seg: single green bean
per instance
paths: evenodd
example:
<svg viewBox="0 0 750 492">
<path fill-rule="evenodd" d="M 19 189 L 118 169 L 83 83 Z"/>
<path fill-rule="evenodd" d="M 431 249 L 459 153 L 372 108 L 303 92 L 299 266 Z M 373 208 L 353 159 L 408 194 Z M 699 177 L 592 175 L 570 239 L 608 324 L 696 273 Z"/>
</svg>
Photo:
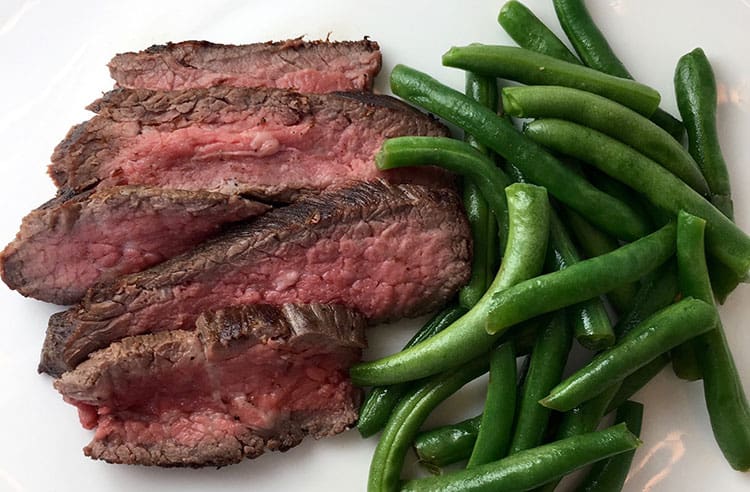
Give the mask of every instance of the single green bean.
<svg viewBox="0 0 750 492">
<path fill-rule="evenodd" d="M 533 185 L 523 184 L 513 184 L 505 189 L 508 200 L 510 227 L 508 242 L 503 262 L 495 280 L 481 300 L 464 316 L 438 335 L 439 341 L 434 337 L 404 351 L 377 361 L 362 363 L 351 368 L 350 373 L 353 381 L 358 385 L 390 384 L 422 378 L 460 364 L 489 351 L 501 335 L 489 336 L 484 329 L 487 313 L 491 305 L 493 292 L 502 291 L 521 280 L 533 277 L 541 271 L 547 243 L 549 216 L 549 202 L 544 189 Z"/>
<path fill-rule="evenodd" d="M 469 458 L 472 452 L 482 420 L 482 414 L 455 424 L 446 425 L 430 430 L 422 432 L 415 437 L 413 446 L 420 463 L 426 467 L 431 473 L 436 474 L 440 473 L 440 468 Z"/>
<path fill-rule="evenodd" d="M 572 342 L 572 332 L 568 323 L 565 311 L 560 311 L 555 314 L 550 323 L 540 331 L 530 357 L 528 369 L 521 390 L 514 432 L 509 454 L 513 454 L 523 450 L 535 447 L 541 444 L 548 424 L 550 410 L 537 403 L 561 380 Z"/>
<path fill-rule="evenodd" d="M 595 188 L 587 181 L 562 165 L 557 159 L 518 132 L 513 124 L 459 92 L 447 87 L 428 75 L 402 65 L 397 65 L 391 73 L 391 89 L 397 95 L 459 126 L 523 171 L 530 182 L 546 187 L 551 195 L 580 213 L 597 226 L 619 238 L 626 240 L 634 240 L 645 235 L 652 226 L 627 205 Z"/>
<path fill-rule="evenodd" d="M 484 356 L 470 362 L 458 369 L 434 376 L 410 391 L 398 404 L 384 429 L 373 456 L 368 477 L 368 492 L 398 491 L 400 475 L 408 449 L 419 429 L 429 415 L 439 404 L 466 384 L 486 372 L 488 367 L 488 358 Z"/>
<path fill-rule="evenodd" d="M 484 492 L 501 490 L 505 492 L 518 492 L 528 490 L 558 477 L 562 476 L 590 463 L 634 449 L 640 444 L 640 440 L 627 430 L 623 423 L 607 429 L 573 437 L 535 448 L 522 451 L 501 460 L 472 469 L 444 475 L 409 481 L 404 484 L 402 491 Z"/>
<path fill-rule="evenodd" d="M 524 87 L 505 87 L 502 92 L 503 109 L 511 116 L 525 118 L 557 118 L 577 123 L 597 130 L 630 146 L 658 163 L 681 179 L 692 188 L 703 195 L 709 194 L 709 187 L 698 165 L 688 151 L 669 134 L 654 123 L 631 109 L 601 96 L 577 89 L 553 86 L 528 86 Z"/>
<path fill-rule="evenodd" d="M 591 350 L 599 350 L 611 346 L 615 340 L 614 332 L 606 309 L 600 297 L 594 297 L 568 309 L 573 325 L 573 331 L 578 342 L 583 346 Z M 550 215 L 550 246 L 548 254 L 548 262 L 552 262 L 551 269 L 561 270 L 581 261 L 581 256 L 578 252 L 564 225 L 554 211 Z"/>
<path fill-rule="evenodd" d="M 504 250 L 504 244 L 498 247 L 497 243 L 497 223 L 479 189 L 470 179 L 465 179 L 463 185 L 463 203 L 472 232 L 473 246 L 471 277 L 468 283 L 459 292 L 459 303 L 467 309 L 471 308 L 481 297 L 491 283 L 498 265 L 498 252 Z M 467 71 L 465 93 L 481 104 L 491 109 L 496 109 L 498 105 L 497 79 L 480 76 Z M 468 144 L 489 157 L 489 150 L 470 135 L 466 133 L 465 140 Z"/>
<path fill-rule="evenodd" d="M 586 256 L 591 257 L 595 257 L 613 251 L 619 247 L 618 241 L 614 238 L 604 233 L 595 227 L 574 211 L 566 208 L 566 216 L 567 222 Z M 633 300 L 637 292 L 637 288 L 635 283 L 624 283 L 606 294 L 607 296 L 619 314 L 629 311 L 632 306 Z"/>
<path fill-rule="evenodd" d="M 561 271 L 548 274 L 520 283 L 512 288 L 493 294 L 491 306 L 487 318 L 487 333 L 497 333 L 519 322 L 544 313 L 549 312 L 601 295 L 622 283 L 636 280 L 663 263 L 674 251 L 675 225 L 669 224 L 661 229 L 632 243 L 625 245 L 610 253 L 582 261 Z"/>
<path fill-rule="evenodd" d="M 402 397 L 410 390 L 411 384 L 403 383 L 394 385 L 374 387 L 370 392 L 360 408 L 359 419 L 357 425 L 358 430 L 363 437 L 367 438 L 378 432 L 384 427 L 394 408 Z M 449 305 L 434 316 L 408 341 L 404 348 L 409 348 L 441 331 L 468 311 L 462 307 L 457 305 Z"/>
<path fill-rule="evenodd" d="M 675 72 L 674 81 L 678 107 L 687 127 L 689 151 L 702 170 L 711 192 L 716 199 L 711 201 L 731 219 L 733 215 L 729 174 L 721 151 L 716 124 L 717 95 L 715 78 L 710 63 L 702 49 L 697 48 L 679 59 Z"/>
<path fill-rule="evenodd" d="M 630 73 L 617 57 L 604 36 L 595 24 L 588 11 L 583 0 L 554 0 L 553 4 L 559 21 L 572 45 L 585 65 L 594 69 L 613 76 L 629 79 L 633 79 Z M 684 137 L 685 130 L 681 122 L 658 107 L 651 117 L 654 122 L 672 135 L 676 141 L 681 142 Z"/>
<path fill-rule="evenodd" d="M 471 468 L 497 460 L 507 455 L 512 436 L 516 402 L 516 357 L 512 342 L 501 345 L 492 352 L 490 359 L 490 373 L 489 382 L 482 420 L 474 447 L 466 468 Z"/>
<path fill-rule="evenodd" d="M 737 470 L 746 471 L 750 468 L 750 406 L 744 393 L 742 384 L 724 335 L 720 320 L 717 320 L 716 327 L 696 340 L 696 351 L 704 379 L 704 394 L 714 435 L 719 446 L 730 465 Z M 703 240 L 705 221 L 683 212 L 678 217 L 678 234 L 677 251 L 680 285 L 685 295 L 693 295 L 708 302 L 714 302 L 708 277 Z"/>
<path fill-rule="evenodd" d="M 670 360 L 668 354 L 662 354 L 651 362 L 642 367 L 624 379 L 621 383 L 617 391 L 612 398 L 607 409 L 605 414 L 614 410 L 628 400 L 648 383 L 668 365 Z"/>
<path fill-rule="evenodd" d="M 733 207 L 729 175 L 720 146 L 716 124 L 717 96 L 716 83 L 712 68 L 703 50 L 697 48 L 679 59 L 675 72 L 674 81 L 678 106 L 688 131 L 688 143 L 689 151 L 701 168 L 711 190 L 711 202 L 729 218 L 733 220 Z M 723 303 L 727 297 L 737 286 L 741 280 L 720 262 L 709 259 L 712 287 L 719 302 Z"/>
<path fill-rule="evenodd" d="M 538 142 L 553 149 L 567 154 L 593 165 L 645 195 L 654 205 L 677 214 L 682 209 L 707 220 L 707 244 L 715 256 L 742 278 L 747 278 L 750 267 L 750 238 L 709 202 L 673 175 L 651 160 L 627 146 L 595 130 L 561 120 L 546 119 L 534 121 L 526 126 L 525 133 Z"/>
<path fill-rule="evenodd" d="M 595 93 L 616 101 L 649 117 L 659 105 L 660 94 L 652 88 L 631 80 L 611 76 L 590 68 L 556 59 L 552 57 L 521 48 L 514 47 L 473 44 L 465 47 L 453 47 L 442 56 L 443 65 L 519 82 L 526 85 L 550 85 L 571 87 Z"/>
<path fill-rule="evenodd" d="M 561 411 L 566 411 L 593 397 L 665 352 L 680 344 L 713 328 L 718 318 L 715 307 L 697 299 L 687 298 L 678 303 L 661 310 L 630 332 L 614 347 L 596 356 L 591 362 L 556 386 L 541 403 L 550 408 Z"/>
<path fill-rule="evenodd" d="M 617 492 L 622 489 L 634 457 L 635 450 L 617 455 L 606 460 L 600 461 L 594 464 L 577 490 L 581 492 Z M 627 401 L 617 408 L 616 422 L 625 424 L 630 432 L 636 436 L 640 436 L 643 413 L 643 405 L 637 402 Z"/>
<path fill-rule="evenodd" d="M 505 3 L 498 14 L 498 22 L 509 35 L 520 47 L 568 62 L 577 64 L 581 63 L 576 57 L 554 33 L 529 9 L 518 1 L 512 0 Z"/>
</svg>

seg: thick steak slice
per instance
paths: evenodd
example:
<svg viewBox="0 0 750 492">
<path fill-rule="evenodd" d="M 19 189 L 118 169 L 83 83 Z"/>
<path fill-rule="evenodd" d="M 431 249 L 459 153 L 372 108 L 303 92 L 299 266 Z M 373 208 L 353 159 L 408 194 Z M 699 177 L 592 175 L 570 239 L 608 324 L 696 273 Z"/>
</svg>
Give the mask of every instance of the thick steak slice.
<svg viewBox="0 0 750 492">
<path fill-rule="evenodd" d="M 270 206 L 240 197 L 202 191 L 189 191 L 127 186 L 105 189 L 73 196 L 61 196 L 45 204 L 25 217 L 16 238 L 0 255 L 0 273 L 6 284 L 24 295 L 59 304 L 69 304 L 79 301 L 88 288 L 98 282 L 111 280 L 121 275 L 140 271 L 186 251 L 218 232 L 225 223 L 234 222 L 264 213 Z"/>
<path fill-rule="evenodd" d="M 336 42 L 320 41 L 305 42 L 301 38 L 286 41 L 239 45 L 226 45 L 200 41 L 190 41 L 153 46 L 141 52 L 117 54 L 109 63 L 110 74 L 119 87 L 161 90 L 177 90 L 225 85 L 245 87 L 264 87 L 293 89 L 301 92 L 318 93 L 371 90 L 374 79 L 381 67 L 381 53 L 377 43 L 369 40 Z"/>
<path fill-rule="evenodd" d="M 82 424 L 87 428 L 97 428 L 93 441 L 84 449 L 85 455 L 115 463 L 169 466 L 221 466 L 256 457 L 266 450 L 285 450 L 296 445 L 308 434 L 318 439 L 346 430 L 356 419 L 361 394 L 348 379 L 348 368 L 361 358 L 366 322 L 361 315 L 339 306 L 286 304 L 282 307 L 263 305 L 238 307 L 200 315 L 195 331 L 173 330 L 127 338 L 95 353 L 73 371 L 64 374 L 55 384 L 67 401 L 77 406 Z"/>
<path fill-rule="evenodd" d="M 386 138 L 407 135 L 447 135 L 447 130 L 435 120 L 390 97 L 362 93 L 307 95 L 281 90 L 214 87 L 177 92 L 121 89 L 110 92 L 90 107 L 99 115 L 72 129 L 53 154 L 50 174 L 59 186 L 79 190 L 95 185 L 104 186 L 138 184 L 184 189 L 200 189 L 228 193 L 245 193 L 282 201 L 293 199 L 299 192 L 317 192 L 353 181 L 386 177 L 395 182 L 433 183 L 437 180 L 446 180 L 446 175 L 436 168 L 423 168 L 381 173 L 374 166 L 374 156 Z"/>
<path fill-rule="evenodd" d="M 192 329 L 194 321 L 201 312 L 226 306 L 254 303 L 336 303 L 358 310 L 373 322 L 420 315 L 435 309 L 456 293 L 469 278 L 471 249 L 469 228 L 457 194 L 449 189 L 431 189 L 416 185 L 391 185 L 377 181 L 321 195 L 267 213 L 248 225 L 242 225 L 202 244 L 193 250 L 140 273 L 132 274 L 91 289 L 80 304 L 51 317 L 39 370 L 58 375 L 81 362 L 88 354 L 120 338 L 141 333 L 175 329 Z"/>
</svg>

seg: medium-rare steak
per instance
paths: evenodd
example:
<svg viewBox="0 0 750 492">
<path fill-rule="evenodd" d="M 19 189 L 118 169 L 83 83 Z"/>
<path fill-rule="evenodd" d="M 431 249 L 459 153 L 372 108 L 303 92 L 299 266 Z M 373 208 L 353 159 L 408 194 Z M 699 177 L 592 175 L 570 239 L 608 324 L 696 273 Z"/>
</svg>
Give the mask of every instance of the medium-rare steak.
<svg viewBox="0 0 750 492">
<path fill-rule="evenodd" d="M 286 88 L 309 93 L 324 93 L 338 91 L 371 90 L 374 79 L 381 67 L 381 55 L 378 44 L 369 40 L 336 42 L 320 41 L 305 42 L 301 38 L 286 41 L 239 45 L 216 44 L 204 41 L 190 41 L 153 46 L 142 52 L 117 54 L 109 63 L 110 74 L 119 87 L 161 90 L 177 90 L 225 85 L 248 87 Z"/>
<path fill-rule="evenodd" d="M 365 321 L 362 315 L 339 306 L 286 304 L 282 307 L 263 305 L 238 307 L 200 315 L 195 331 L 173 330 L 127 338 L 93 354 L 91 358 L 55 382 L 55 386 L 69 402 L 77 406 L 82 424 L 87 428 L 97 428 L 93 441 L 83 450 L 87 456 L 116 463 L 169 466 L 222 466 L 258 456 L 266 450 L 285 450 L 296 445 L 307 435 L 319 438 L 339 433 L 355 422 L 361 394 L 348 379 L 348 368 L 360 359 L 365 343 L 364 335 Z"/>
<path fill-rule="evenodd" d="M 269 212 L 247 225 L 240 226 L 200 245 L 195 249 L 145 271 L 129 275 L 90 290 L 80 304 L 50 319 L 40 370 L 57 375 L 81 362 L 88 354 L 126 336 L 147 332 L 176 329 L 192 329 L 194 321 L 201 312 L 226 306 L 254 303 L 334 303 L 357 309 L 373 322 L 418 315 L 434 310 L 455 294 L 469 278 L 471 249 L 469 228 L 458 195 L 451 189 L 432 189 L 416 185 L 392 185 L 375 181 L 317 196 Z"/>
<path fill-rule="evenodd" d="M 446 180 L 446 175 L 436 168 L 396 170 L 381 174 L 374 165 L 374 156 L 386 138 L 405 135 L 447 135 L 446 128 L 430 117 L 392 98 L 364 93 L 305 95 L 284 90 L 214 87 L 176 92 L 120 89 L 108 93 L 89 107 L 99 115 L 72 129 L 53 154 L 50 174 L 59 186 L 79 190 L 95 185 L 105 186 L 135 184 L 184 189 L 200 189 L 228 193 L 244 193 L 285 201 L 304 191 L 319 191 L 357 180 L 370 180 L 383 176 L 396 182 L 434 183 L 436 179 Z"/>
<path fill-rule="evenodd" d="M 140 271 L 186 251 L 219 231 L 224 224 L 258 215 L 268 210 L 269 206 L 239 197 L 203 191 L 189 191 L 127 186 L 104 189 L 73 196 L 61 196 L 45 204 L 25 217 L 16 238 L 0 255 L 0 274 L 7 285 L 26 296 L 60 304 L 69 304 L 79 301 L 88 288 L 98 282 L 111 280 L 124 274 Z"/>
</svg>

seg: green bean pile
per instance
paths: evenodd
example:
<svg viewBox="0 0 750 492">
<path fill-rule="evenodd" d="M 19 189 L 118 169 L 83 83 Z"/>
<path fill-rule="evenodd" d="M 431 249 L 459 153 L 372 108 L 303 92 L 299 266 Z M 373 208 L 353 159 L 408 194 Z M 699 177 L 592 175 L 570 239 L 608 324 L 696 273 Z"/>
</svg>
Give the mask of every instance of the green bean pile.
<svg viewBox="0 0 750 492">
<path fill-rule="evenodd" d="M 660 94 L 633 80 L 590 17 L 582 0 L 553 0 L 555 11 L 575 54 L 525 6 L 513 0 L 503 5 L 497 21 L 520 47 L 477 45 L 450 48 L 443 57 L 443 65 L 467 70 L 466 95 L 450 88 L 428 75 L 398 64 L 390 77 L 392 93 L 464 130 L 465 141 L 431 137 L 403 137 L 386 140 L 375 160 L 379 169 L 424 165 L 440 166 L 462 176 L 465 203 L 475 245 L 471 279 L 454 302 L 427 323 L 399 353 L 353 366 L 350 375 L 356 385 L 373 387 L 361 410 L 358 428 L 365 438 L 382 431 L 373 459 L 367 488 L 372 492 L 403 490 L 550 491 L 571 471 L 592 464 L 578 491 L 620 491 L 637 447 L 644 407 L 629 399 L 671 361 L 676 374 L 686 380 L 702 379 L 706 405 L 716 441 L 729 464 L 738 471 L 750 470 L 750 408 L 724 335 L 715 300 L 722 302 L 750 272 L 750 238 L 734 224 L 731 190 L 716 131 L 716 86 L 710 63 L 702 49 L 693 50 L 678 61 L 674 81 L 681 121 L 660 109 Z M 489 370 L 490 375 L 483 413 L 468 420 L 426 431 L 420 429 L 432 410 L 444 399 Z M 410 445 L 426 468 L 438 476 L 401 480 L 401 472 Z M 589 362 L 563 377 L 574 340 L 592 353 Z M 597 430 L 604 417 L 615 410 L 615 426 Z M 497 92 L 497 78 L 520 83 Z M 444 467 L 463 461 L 466 469 L 442 473 Z M 519 375 L 515 361 L 527 355 Z M 523 129 L 513 118 L 524 118 Z"/>
</svg>

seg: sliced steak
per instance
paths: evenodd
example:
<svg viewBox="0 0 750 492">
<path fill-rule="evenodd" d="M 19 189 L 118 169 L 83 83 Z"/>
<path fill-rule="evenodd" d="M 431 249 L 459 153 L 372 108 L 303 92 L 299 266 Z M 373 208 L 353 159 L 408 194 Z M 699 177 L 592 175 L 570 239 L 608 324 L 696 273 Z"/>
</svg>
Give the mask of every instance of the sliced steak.
<svg viewBox="0 0 750 492">
<path fill-rule="evenodd" d="M 258 456 L 266 450 L 285 450 L 296 445 L 307 435 L 319 438 L 339 433 L 355 423 L 361 394 L 348 379 L 348 368 L 360 359 L 365 343 L 364 335 L 365 321 L 361 315 L 339 306 L 286 304 L 282 307 L 263 305 L 238 307 L 200 315 L 195 331 L 173 330 L 127 338 L 95 353 L 73 371 L 64 374 L 55 384 L 66 400 L 79 408 L 80 419 L 85 428 L 97 428 L 93 441 L 83 450 L 87 456 L 115 463 L 169 466 L 222 466 Z"/>
<path fill-rule="evenodd" d="M 117 54 L 109 63 L 110 74 L 119 87 L 161 90 L 177 90 L 225 85 L 245 87 L 264 87 L 294 89 L 301 92 L 318 93 L 371 90 L 374 79 L 381 67 L 381 53 L 377 43 L 369 40 L 336 42 L 322 41 L 305 42 L 301 38 L 286 41 L 239 45 L 216 44 L 204 41 L 190 41 L 153 46 L 141 52 Z"/>
<path fill-rule="evenodd" d="M 270 206 L 240 197 L 202 191 L 189 191 L 130 186 L 105 189 L 73 196 L 61 196 L 45 204 L 25 217 L 16 238 L 0 255 L 0 274 L 7 285 L 26 296 L 60 304 L 69 304 L 79 301 L 88 288 L 98 282 L 111 280 L 124 274 L 140 271 L 186 251 L 220 231 L 222 225 L 264 213 Z"/>
<path fill-rule="evenodd" d="M 125 336 L 171 329 L 192 329 L 194 321 L 201 312 L 226 306 L 254 303 L 337 303 L 356 309 L 375 322 L 423 314 L 439 307 L 467 281 L 470 273 L 470 231 L 457 194 L 449 189 L 431 189 L 415 185 L 391 185 L 375 182 L 333 192 L 270 211 L 256 220 L 199 245 L 196 249 L 142 272 L 129 275 L 90 290 L 80 304 L 51 318 L 39 369 L 55 376 L 73 367 L 93 351 Z"/>
<path fill-rule="evenodd" d="M 385 138 L 406 135 L 447 135 L 447 130 L 435 120 L 392 98 L 364 93 L 306 95 L 282 90 L 214 87 L 177 92 L 120 89 L 108 93 L 90 106 L 98 116 L 73 128 L 54 152 L 49 172 L 59 186 L 79 191 L 94 185 L 106 186 L 136 184 L 185 189 L 200 189 L 228 193 L 244 193 L 285 201 L 304 191 L 320 191 L 352 181 L 386 177 L 396 182 L 435 183 L 436 179 L 446 181 L 446 175 L 436 168 L 403 170 L 381 173 L 375 168 L 374 157 Z"/>
</svg>

